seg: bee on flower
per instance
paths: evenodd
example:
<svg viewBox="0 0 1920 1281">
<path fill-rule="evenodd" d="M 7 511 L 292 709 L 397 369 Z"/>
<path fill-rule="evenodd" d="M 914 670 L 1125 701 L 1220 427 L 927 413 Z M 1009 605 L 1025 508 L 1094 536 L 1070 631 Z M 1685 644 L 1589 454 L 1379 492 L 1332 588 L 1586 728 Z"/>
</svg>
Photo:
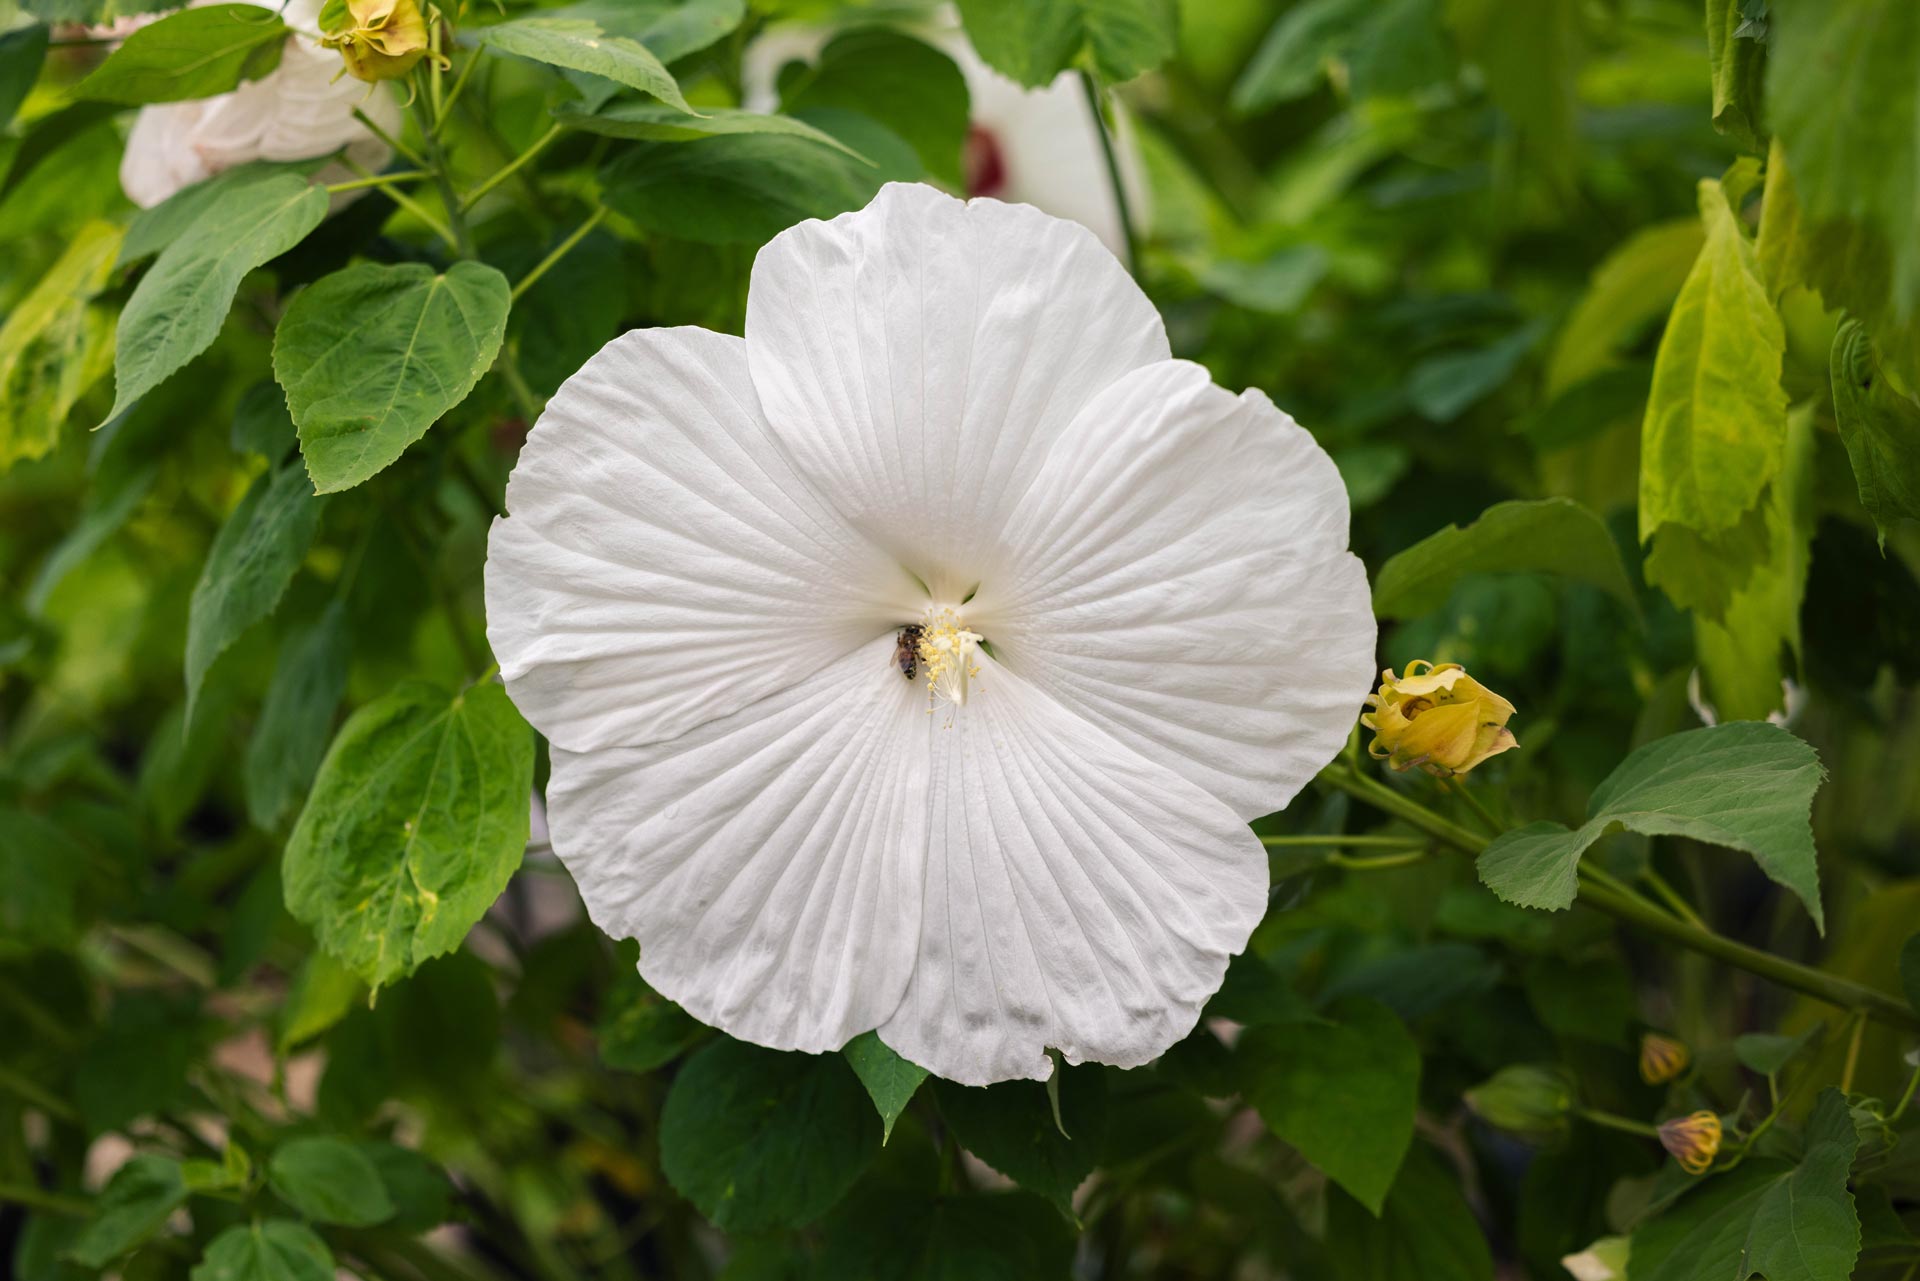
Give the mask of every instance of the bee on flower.
<svg viewBox="0 0 1920 1281">
<path fill-rule="evenodd" d="M 1465 774 L 1491 757 L 1519 745 L 1506 725 L 1515 711 L 1513 704 L 1473 679 L 1460 664 L 1418 660 L 1408 663 L 1405 676 L 1396 676 L 1392 669 L 1383 670 L 1379 688 L 1364 701 L 1374 710 L 1360 716 L 1360 723 L 1376 735 L 1367 748 L 1373 759 L 1386 760 L 1397 772 L 1416 767 L 1439 778 Z"/>
</svg>

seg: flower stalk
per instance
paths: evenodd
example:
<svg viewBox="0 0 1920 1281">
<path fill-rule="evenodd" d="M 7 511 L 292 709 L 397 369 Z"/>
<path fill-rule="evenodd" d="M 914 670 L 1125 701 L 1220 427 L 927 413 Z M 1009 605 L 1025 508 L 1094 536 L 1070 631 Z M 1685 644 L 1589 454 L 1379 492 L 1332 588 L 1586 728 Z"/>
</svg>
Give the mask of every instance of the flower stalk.
<svg viewBox="0 0 1920 1281">
<path fill-rule="evenodd" d="M 1093 73 L 1082 70 L 1080 75 L 1114 197 L 1126 250 L 1126 261 L 1129 272 L 1137 279 L 1139 275 L 1139 249 L 1137 232 L 1111 133 L 1107 125 L 1102 95 Z"/>
</svg>

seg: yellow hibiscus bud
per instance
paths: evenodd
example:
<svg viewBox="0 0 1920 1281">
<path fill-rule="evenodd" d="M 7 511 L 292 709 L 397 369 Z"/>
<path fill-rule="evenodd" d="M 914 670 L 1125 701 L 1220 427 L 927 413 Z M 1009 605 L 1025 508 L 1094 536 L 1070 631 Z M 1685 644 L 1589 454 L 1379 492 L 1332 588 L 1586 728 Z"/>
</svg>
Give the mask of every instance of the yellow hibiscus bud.
<svg viewBox="0 0 1920 1281">
<path fill-rule="evenodd" d="M 1658 1127 L 1659 1142 L 1688 1174 L 1700 1175 L 1710 1168 L 1719 1149 L 1722 1138 L 1721 1122 L 1713 1112 L 1702 1110 L 1686 1116 L 1668 1120 Z"/>
<path fill-rule="evenodd" d="M 1474 680 L 1459 663 L 1436 665 L 1419 659 L 1407 665 L 1405 677 L 1396 677 L 1391 668 L 1383 672 L 1380 688 L 1365 701 L 1374 710 L 1361 716 L 1361 723 L 1376 734 L 1368 749 L 1371 757 L 1388 761 L 1396 771 L 1417 766 L 1439 778 L 1466 773 L 1488 758 L 1518 745 L 1506 726 L 1515 706 Z"/>
<path fill-rule="evenodd" d="M 1650 1085 L 1666 1084 L 1679 1077 L 1690 1064 L 1690 1054 L 1684 1043 L 1650 1031 L 1642 1036 L 1639 1057 L 1639 1071 L 1643 1081 Z"/>
<path fill-rule="evenodd" d="M 349 74 L 368 83 L 401 78 L 429 54 L 444 66 L 448 60 L 431 52 L 429 27 L 416 0 L 332 0 L 321 13 L 322 46 L 339 50 Z"/>
</svg>

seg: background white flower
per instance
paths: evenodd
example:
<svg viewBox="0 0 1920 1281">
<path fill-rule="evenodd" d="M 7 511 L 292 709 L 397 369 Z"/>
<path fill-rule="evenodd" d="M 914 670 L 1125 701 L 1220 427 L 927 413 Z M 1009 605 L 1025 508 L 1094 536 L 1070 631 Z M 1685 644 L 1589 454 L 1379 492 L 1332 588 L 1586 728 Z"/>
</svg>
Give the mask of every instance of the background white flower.
<svg viewBox="0 0 1920 1281">
<path fill-rule="evenodd" d="M 1142 1064 L 1187 1032 L 1266 907 L 1267 860 L 1245 821 L 1283 806 L 1342 745 L 1372 675 L 1375 629 L 1362 565 L 1348 552 L 1346 491 L 1325 452 L 1261 394 L 1221 391 L 1198 365 L 1173 360 L 1153 306 L 1086 229 L 1023 207 L 892 184 L 866 210 L 789 229 L 762 250 L 753 268 L 745 340 L 690 328 L 631 332 L 609 344 L 561 388 L 529 437 L 489 542 L 488 634 L 515 702 L 553 744 L 549 808 L 554 844 L 603 930 L 639 939 L 645 979 L 708 1023 L 764 1045 L 824 1052 L 871 1028 L 907 1059 L 968 1084 L 1048 1075 L 1047 1046 L 1074 1060 Z M 894 666 L 897 631 L 946 609 L 987 642 L 965 707 L 938 707 Z"/>
<path fill-rule="evenodd" d="M 391 157 L 390 149 L 352 114 L 357 107 L 391 134 L 401 127 L 401 107 L 391 90 L 342 76 L 341 56 L 318 45 L 316 24 L 322 0 L 289 0 L 281 14 L 291 30 L 280 64 L 265 76 L 216 97 L 145 106 L 138 112 L 127 141 L 119 175 L 127 196 L 143 208 L 158 204 L 183 188 L 250 160 L 294 161 L 330 154 L 343 148 L 355 164 L 379 170 Z M 342 165 L 338 177 L 328 172 L 322 181 L 340 181 L 352 174 Z M 264 7 L 280 9 L 280 4 L 246 0 Z"/>
<path fill-rule="evenodd" d="M 943 10 L 934 18 L 906 27 L 907 32 L 934 45 L 954 60 L 969 91 L 971 128 L 966 155 L 968 194 L 1024 203 L 1086 226 L 1115 254 L 1125 252 L 1125 236 L 1100 142 L 1099 127 L 1077 73 L 1066 72 L 1044 87 L 1029 90 L 985 64 L 976 54 L 951 10 Z M 778 73 L 792 61 L 814 62 L 830 39 L 849 27 L 788 22 L 771 28 L 749 45 L 742 58 L 743 107 L 770 113 L 779 107 Z M 1150 222 L 1149 188 L 1130 116 L 1115 98 L 1116 157 L 1136 227 L 1143 232 Z"/>
</svg>

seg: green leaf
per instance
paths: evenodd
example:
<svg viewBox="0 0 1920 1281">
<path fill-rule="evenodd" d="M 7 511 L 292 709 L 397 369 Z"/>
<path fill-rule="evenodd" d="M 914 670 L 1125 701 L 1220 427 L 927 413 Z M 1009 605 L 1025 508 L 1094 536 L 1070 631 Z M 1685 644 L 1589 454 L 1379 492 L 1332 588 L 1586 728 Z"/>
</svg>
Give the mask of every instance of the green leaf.
<svg viewBox="0 0 1920 1281">
<path fill-rule="evenodd" d="M 209 667 L 245 631 L 272 613 L 296 574 L 317 529 L 322 502 L 312 494 L 302 469 L 291 463 L 257 478 L 222 526 L 203 565 L 191 599 L 185 657 L 187 720 L 191 724 L 193 706 Z"/>
<path fill-rule="evenodd" d="M 278 1011 L 277 1053 L 282 1056 L 334 1026 L 350 1012 L 357 1001 L 363 998 L 366 986 L 344 965 L 324 950 L 317 949 L 306 957 Z"/>
<path fill-rule="evenodd" d="M 1280 249 L 1260 263 L 1218 259 L 1208 263 L 1199 272 L 1199 282 L 1211 292 L 1239 306 L 1272 315 L 1288 315 L 1296 311 L 1327 272 L 1331 264 L 1329 253 L 1316 244 L 1303 244 Z"/>
<path fill-rule="evenodd" d="M 709 1029 L 676 1004 L 657 994 L 635 973 L 628 974 L 606 1000 L 606 1011 L 597 1030 L 601 1059 L 613 1068 L 636 1073 L 650 1072 L 674 1060 L 707 1035 Z"/>
<path fill-rule="evenodd" d="M 73 91 L 80 97 L 136 105 L 212 97 L 235 89 L 242 81 L 259 79 L 279 66 L 289 30 L 276 10 L 242 2 L 181 10 L 135 30 Z"/>
<path fill-rule="evenodd" d="M 511 289 L 502 273 L 484 264 L 462 260 L 440 275 L 424 264 L 357 264 L 329 275 L 302 292 L 289 307 L 274 337 L 273 364 L 298 430 L 302 454 L 317 491 L 324 494 L 353 487 L 390 465 L 441 416 L 462 402 L 496 358 L 505 330 Z"/>
<path fill-rule="evenodd" d="M 1688 278 L 1705 242 L 1699 219 L 1685 217 L 1641 229 L 1608 254 L 1594 270 L 1590 283 L 1558 336 L 1548 362 L 1547 395 L 1556 397 L 1605 369 L 1656 319 L 1665 316 Z"/>
<path fill-rule="evenodd" d="M 1903 0 L 1778 0 L 1772 5 L 1767 96 L 1770 121 L 1783 142 L 1805 212 L 1812 221 L 1847 220 L 1861 242 L 1857 249 L 1860 285 L 1892 300 L 1885 309 L 1904 322 L 1920 310 L 1920 105 L 1920 83 L 1914 51 L 1920 48 L 1920 7 Z"/>
<path fill-rule="evenodd" d="M 1070 1218 L 1072 1195 L 1100 1160 L 1108 1134 L 1107 1085 L 1097 1066 L 1069 1067 L 1058 1063 L 1060 1115 L 1057 1125 L 1046 1082 L 1012 1081 L 977 1088 L 935 1078 L 933 1095 L 959 1143 L 980 1160 L 1029 1191 L 1044 1196 Z"/>
<path fill-rule="evenodd" d="M 392 1217 L 395 1209 L 376 1168 L 360 1150 L 344 1140 L 330 1137 L 310 1137 L 291 1140 L 274 1151 L 267 1170 L 274 1192 L 308 1219 L 350 1227 L 367 1227 Z"/>
<path fill-rule="evenodd" d="M 1633 1281 L 1691 1281 L 1704 1277 L 1743 1278 L 1757 1272 L 1771 1281 L 1829 1281 L 1850 1276 L 1860 1248 L 1860 1224 L 1846 1181 L 1859 1142 L 1845 1095 L 1831 1087 L 1822 1092 L 1808 1120 L 1801 1163 L 1788 1167 L 1772 1161 L 1754 1161 L 1729 1174 L 1712 1179 L 1681 1200 L 1675 1208 L 1649 1220 L 1634 1233 L 1631 1255 Z"/>
<path fill-rule="evenodd" d="M 1378 1217 L 1412 1139 L 1420 1073 L 1420 1050 L 1398 1016 L 1376 1001 L 1356 999 L 1337 1003 L 1316 1021 L 1256 1027 L 1243 1034 L 1236 1051 L 1245 1077 L 1244 1093 L 1267 1127 Z"/>
<path fill-rule="evenodd" d="M 1238 114 L 1251 115 L 1313 93 L 1325 76 L 1327 65 L 1347 49 L 1351 35 L 1369 11 L 1365 0 L 1308 0 L 1285 11 L 1270 29 L 1233 87 L 1230 104 Z"/>
<path fill-rule="evenodd" d="M 1763 135 L 1762 114 L 1766 57 L 1766 46 L 1751 34 L 1739 34 L 1745 24 L 1741 0 L 1706 0 L 1706 21 L 1712 89 L 1713 124 L 1717 130 L 1733 139 L 1742 149 L 1761 151 Z"/>
<path fill-rule="evenodd" d="M 1920 518 L 1920 404 L 1892 384 L 1882 369 L 1873 344 L 1861 322 L 1850 319 L 1843 322 L 1836 333 L 1830 361 L 1835 419 L 1853 468 L 1861 502 L 1873 519 L 1884 551 L 1887 528 L 1897 520 Z"/>
<path fill-rule="evenodd" d="M 1575 832 L 1552 822 L 1536 822 L 1499 837 L 1478 857 L 1479 878 L 1501 898 L 1524 907 L 1558 910 L 1570 906 L 1575 897 L 1579 856 L 1615 823 L 1645 835 L 1676 835 L 1750 853 L 1770 878 L 1799 896 L 1817 925 L 1824 928 L 1810 818 L 1811 802 L 1825 773 L 1812 746 L 1782 728 L 1761 722 L 1739 722 L 1694 730 L 1657 740 L 1632 752 L 1592 794 L 1588 821 Z"/>
<path fill-rule="evenodd" d="M 862 1185 L 828 1221 L 815 1276 L 823 1278 L 884 1278 L 888 1281 L 1003 1281 L 1063 1278 L 1073 1275 L 1074 1235 L 1069 1224 L 1042 1198 L 1024 1192 L 942 1195 L 932 1190 L 888 1185 Z"/>
<path fill-rule="evenodd" d="M 85 1266 L 99 1269 L 156 1233 L 174 1211 L 186 1202 L 189 1193 L 179 1162 L 169 1157 L 145 1154 L 133 1156 L 114 1173 L 103 1191 L 95 1217 L 85 1227 L 70 1249 L 71 1256 Z"/>
<path fill-rule="evenodd" d="M 1326 1239 L 1336 1281 L 1493 1281 L 1493 1264 L 1486 1237 L 1460 1189 L 1457 1177 L 1424 1143 L 1411 1148 L 1381 1207 L 1371 1209 L 1336 1187 L 1328 1192 Z"/>
<path fill-rule="evenodd" d="M 297 244 L 324 219 L 329 202 L 324 190 L 284 171 L 235 189 L 184 230 L 164 248 L 135 289 L 120 318 L 116 347 L 116 398 L 107 420 L 115 419 L 138 399 L 207 348 L 218 334 L 244 276 Z"/>
<path fill-rule="evenodd" d="M 1496 503 L 1465 529 L 1451 524 L 1388 560 L 1375 577 L 1374 608 L 1382 616 L 1413 617 L 1442 607 L 1459 579 L 1474 573 L 1524 571 L 1555 573 L 1602 589 L 1637 612 L 1637 603 L 1617 547 L 1602 520 L 1568 498 Z"/>
<path fill-rule="evenodd" d="M 282 1218 L 232 1226 L 213 1240 L 191 1274 L 191 1281 L 332 1281 L 336 1274 L 335 1262 L 323 1241 L 305 1226 Z"/>
<path fill-rule="evenodd" d="M 325 752 L 330 724 L 345 691 L 351 646 L 343 605 L 335 600 L 316 622 L 291 636 L 283 643 L 259 718 L 245 755 L 243 777 L 249 819 L 260 829 L 271 831 L 305 794 Z"/>
<path fill-rule="evenodd" d="M 0 958 L 26 954 L 40 948 L 62 946 L 72 942 L 75 932 L 75 899 L 81 876 L 86 867 L 86 855 L 62 830 L 41 817 L 0 804 Z"/>
<path fill-rule="evenodd" d="M 427 1231 L 452 1217 L 455 1191 L 445 1171 L 431 1160 L 410 1149 L 386 1142 L 362 1140 L 356 1145 L 378 1172 L 387 1194 L 396 1207 L 394 1215 L 385 1225 L 388 1229 L 411 1233 Z"/>
<path fill-rule="evenodd" d="M 528 835 L 533 762 L 533 736 L 499 684 L 480 684 L 452 697 L 422 682 L 407 682 L 354 713 L 334 740 L 287 846 L 284 864 L 286 907 L 312 928 L 323 946 L 376 989 L 410 972 L 424 960 L 454 950 L 502 890 L 521 859 Z"/>
<path fill-rule="evenodd" d="M 738 134 L 683 144 L 643 143 L 629 149 L 602 171 L 605 203 L 650 231 L 708 244 L 762 243 L 787 227 L 809 218 L 823 218 L 864 206 L 878 190 L 883 178 L 872 166 L 807 139 L 785 134 Z"/>
<path fill-rule="evenodd" d="M 1449 352 L 1423 360 L 1410 371 L 1407 390 L 1410 403 L 1424 416 L 1437 423 L 1450 423 L 1474 404 L 1506 383 L 1538 340 L 1543 328 L 1537 324 L 1528 324 L 1497 341 L 1476 350 Z"/>
<path fill-rule="evenodd" d="M 880 1125 L 856 1075 L 841 1055 L 785 1054 L 722 1037 L 695 1054 L 676 1075 L 661 1117 L 661 1165 L 669 1181 L 717 1226 L 732 1233 L 800 1226 L 819 1218 L 841 1200 L 880 1147 Z"/>
<path fill-rule="evenodd" d="M 1733 528 L 1758 502 L 1764 488 L 1779 473 L 1786 432 L 1786 396 L 1780 382 L 1785 343 L 1784 329 L 1758 276 L 1757 259 L 1718 181 L 1702 180 L 1698 199 L 1706 234 L 1704 246 L 1678 297 L 1659 347 L 1643 435 L 1639 517 L 1640 537 L 1649 539 L 1663 523 L 1674 522 L 1709 536 Z"/>
<path fill-rule="evenodd" d="M 0 36 L 0 130 L 4 130 L 12 121 L 20 105 L 31 91 L 41 69 L 49 43 L 49 30 L 44 23 L 11 30 Z"/>
<path fill-rule="evenodd" d="M 19 460 L 41 457 L 52 449 L 76 401 L 108 370 L 113 321 L 90 303 L 106 287 L 120 241 L 120 228 L 97 219 L 83 224 L 66 249 L 31 290 L 13 303 L 0 327 L 0 472 Z"/>
<path fill-rule="evenodd" d="M 1522 153 L 1560 189 L 1571 187 L 1577 150 L 1577 89 L 1581 56 L 1581 18 L 1579 0 L 1536 0 L 1515 6 L 1503 0 L 1447 0 L 1447 17 L 1464 55 L 1482 67 L 1488 96 L 1517 133 Z"/>
<path fill-rule="evenodd" d="M 713 136 L 756 133 L 790 135 L 830 147 L 868 164 L 872 162 L 830 134 L 792 116 L 724 108 L 708 108 L 702 116 L 687 115 L 651 102 L 621 99 L 593 111 L 576 102 L 563 102 L 554 110 L 557 121 L 564 126 L 605 136 L 655 142 L 690 142 Z"/>
<path fill-rule="evenodd" d="M 283 163 L 256 161 L 234 167 L 215 176 L 186 186 L 159 204 L 135 213 L 120 249 L 118 263 L 124 266 L 162 251 L 212 211 L 231 200 L 252 200 L 251 189 L 281 176 L 309 177 L 317 167 L 314 161 Z"/>
<path fill-rule="evenodd" d="M 842 1051 L 869 1094 L 882 1122 L 882 1145 L 890 1139 L 894 1125 L 928 1075 L 927 1070 L 906 1060 L 880 1040 L 876 1032 L 870 1031 L 852 1040 Z"/>
<path fill-rule="evenodd" d="M 1049 85 L 1086 48 L 1098 73 L 1109 82 L 1127 81 L 1161 64 L 1176 52 L 1177 12 L 1170 0 L 959 0 L 960 14 L 970 42 L 985 63 L 1029 89 Z"/>
<path fill-rule="evenodd" d="M 283 395 L 276 383 L 269 379 L 254 384 L 242 395 L 229 431 L 229 441 L 236 452 L 257 454 L 272 465 L 282 461 L 297 445 L 297 434 Z"/>
<path fill-rule="evenodd" d="M 1765 1075 L 1773 1075 L 1782 1070 L 1799 1052 L 1820 1035 L 1823 1024 L 1812 1023 L 1796 1036 L 1764 1034 L 1744 1034 L 1735 1038 L 1733 1048 L 1738 1061 L 1750 1070 Z"/>
<path fill-rule="evenodd" d="M 884 28 L 845 33 L 828 43 L 817 60 L 783 88 L 783 109 L 794 113 L 824 109 L 852 111 L 872 118 L 911 145 L 930 174 L 948 184 L 963 188 L 962 152 L 969 130 L 969 97 L 966 83 L 952 59 L 930 45 Z"/>
<path fill-rule="evenodd" d="M 478 29 L 475 34 L 481 43 L 493 49 L 550 65 L 600 76 L 648 94 L 681 111 L 692 113 L 674 77 L 646 45 L 624 36 L 610 34 L 596 21 L 583 17 L 537 15 Z"/>
</svg>

